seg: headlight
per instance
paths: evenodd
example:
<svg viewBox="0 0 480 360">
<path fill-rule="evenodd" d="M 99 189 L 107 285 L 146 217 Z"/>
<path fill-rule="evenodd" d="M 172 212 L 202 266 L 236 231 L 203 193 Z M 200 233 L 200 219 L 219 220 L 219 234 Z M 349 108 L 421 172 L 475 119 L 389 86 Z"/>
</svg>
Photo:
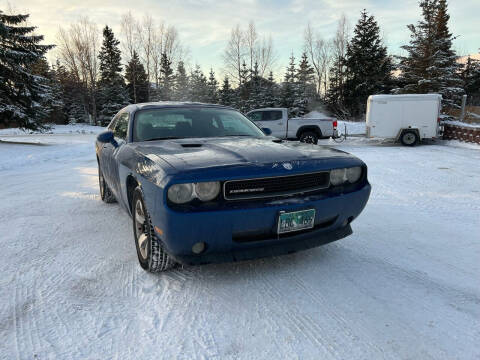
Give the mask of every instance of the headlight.
<svg viewBox="0 0 480 360">
<path fill-rule="evenodd" d="M 342 168 L 343 169 L 335 169 L 330 171 L 330 180 L 331 184 L 335 185 L 339 185 L 345 182 L 346 180 L 346 169 Z"/>
<path fill-rule="evenodd" d="M 195 184 L 195 192 L 198 198 L 203 201 L 208 201 L 212 200 L 217 197 L 220 191 L 220 183 L 218 182 L 201 182 Z"/>
<path fill-rule="evenodd" d="M 358 181 L 360 179 L 362 171 L 361 167 L 352 167 L 346 169 L 346 178 L 350 183 L 354 183 Z"/>
<path fill-rule="evenodd" d="M 180 204 L 182 204 L 191 201 L 193 198 L 193 184 L 189 183 L 184 183 L 186 184 L 176 184 L 171 186 L 168 190 L 168 199 L 175 203 Z"/>
</svg>

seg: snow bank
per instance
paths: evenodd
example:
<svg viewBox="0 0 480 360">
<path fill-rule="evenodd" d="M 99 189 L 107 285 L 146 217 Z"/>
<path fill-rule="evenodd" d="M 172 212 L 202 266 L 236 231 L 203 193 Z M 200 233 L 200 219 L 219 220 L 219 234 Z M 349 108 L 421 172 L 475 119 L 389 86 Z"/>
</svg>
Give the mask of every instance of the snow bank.
<svg viewBox="0 0 480 360">
<path fill-rule="evenodd" d="M 448 120 L 444 120 L 443 123 L 444 124 L 456 126 L 459 126 L 467 128 L 479 129 L 480 128 L 480 124 L 471 124 L 459 121 Z"/>
<path fill-rule="evenodd" d="M 338 123 L 337 129 L 338 129 L 339 134 L 343 134 L 345 131 L 345 127 L 346 125 L 347 134 L 353 135 L 366 134 L 366 123 L 362 121 L 363 122 L 359 122 L 343 121 L 339 120 Z"/>
<path fill-rule="evenodd" d="M 43 132 L 39 131 L 23 130 L 19 128 L 9 128 L 0 130 L 0 136 L 13 136 L 35 134 L 97 134 L 101 132 L 105 129 L 104 127 L 81 124 L 61 125 L 51 124 L 49 129 Z"/>
</svg>

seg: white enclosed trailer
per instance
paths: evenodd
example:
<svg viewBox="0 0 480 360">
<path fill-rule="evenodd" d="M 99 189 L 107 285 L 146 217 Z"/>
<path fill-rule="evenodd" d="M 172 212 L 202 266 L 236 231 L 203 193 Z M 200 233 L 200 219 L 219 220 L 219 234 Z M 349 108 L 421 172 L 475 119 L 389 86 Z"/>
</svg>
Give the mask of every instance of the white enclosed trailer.
<svg viewBox="0 0 480 360">
<path fill-rule="evenodd" d="M 439 121 L 442 97 L 438 94 L 408 94 L 404 95 L 373 95 L 368 98 L 366 120 L 367 137 L 391 138 L 401 142 L 403 145 L 412 146 L 424 139 L 431 139 L 440 136 L 442 131 Z"/>
</svg>

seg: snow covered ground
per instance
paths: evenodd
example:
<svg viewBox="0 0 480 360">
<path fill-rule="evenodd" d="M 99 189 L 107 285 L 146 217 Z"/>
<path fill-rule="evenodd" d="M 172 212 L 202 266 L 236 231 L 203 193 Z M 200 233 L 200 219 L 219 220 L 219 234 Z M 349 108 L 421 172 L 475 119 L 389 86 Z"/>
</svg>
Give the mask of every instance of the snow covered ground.
<svg viewBox="0 0 480 360">
<path fill-rule="evenodd" d="M 98 196 L 97 173 L 92 134 L 32 135 L 28 139 L 51 144 L 47 146 L 0 143 L 0 274 L 0 359 L 391 359 L 472 359 L 480 357 L 480 165 L 480 146 L 441 143 L 410 148 L 351 138 L 339 145 L 327 139 L 321 143 L 349 151 L 366 161 L 373 190 L 368 206 L 353 224 L 354 234 L 346 239 L 315 249 L 282 257 L 238 263 L 185 268 L 158 275 L 147 274 L 137 264 L 130 219 L 116 204 L 103 204 Z"/>
</svg>

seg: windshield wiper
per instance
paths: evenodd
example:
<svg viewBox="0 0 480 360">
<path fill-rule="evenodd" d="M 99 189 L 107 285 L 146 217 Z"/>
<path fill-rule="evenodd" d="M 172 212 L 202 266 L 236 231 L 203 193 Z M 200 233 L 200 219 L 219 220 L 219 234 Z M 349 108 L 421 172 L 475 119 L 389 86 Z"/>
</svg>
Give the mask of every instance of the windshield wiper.
<svg viewBox="0 0 480 360">
<path fill-rule="evenodd" d="M 254 135 L 242 134 L 230 134 L 228 135 L 223 135 L 221 136 L 226 137 L 241 136 L 247 136 L 251 137 Z"/>
<path fill-rule="evenodd" d="M 143 141 L 151 141 L 162 140 L 179 139 L 184 139 L 184 137 L 176 137 L 173 136 L 169 137 L 165 137 L 151 138 Z"/>
</svg>

